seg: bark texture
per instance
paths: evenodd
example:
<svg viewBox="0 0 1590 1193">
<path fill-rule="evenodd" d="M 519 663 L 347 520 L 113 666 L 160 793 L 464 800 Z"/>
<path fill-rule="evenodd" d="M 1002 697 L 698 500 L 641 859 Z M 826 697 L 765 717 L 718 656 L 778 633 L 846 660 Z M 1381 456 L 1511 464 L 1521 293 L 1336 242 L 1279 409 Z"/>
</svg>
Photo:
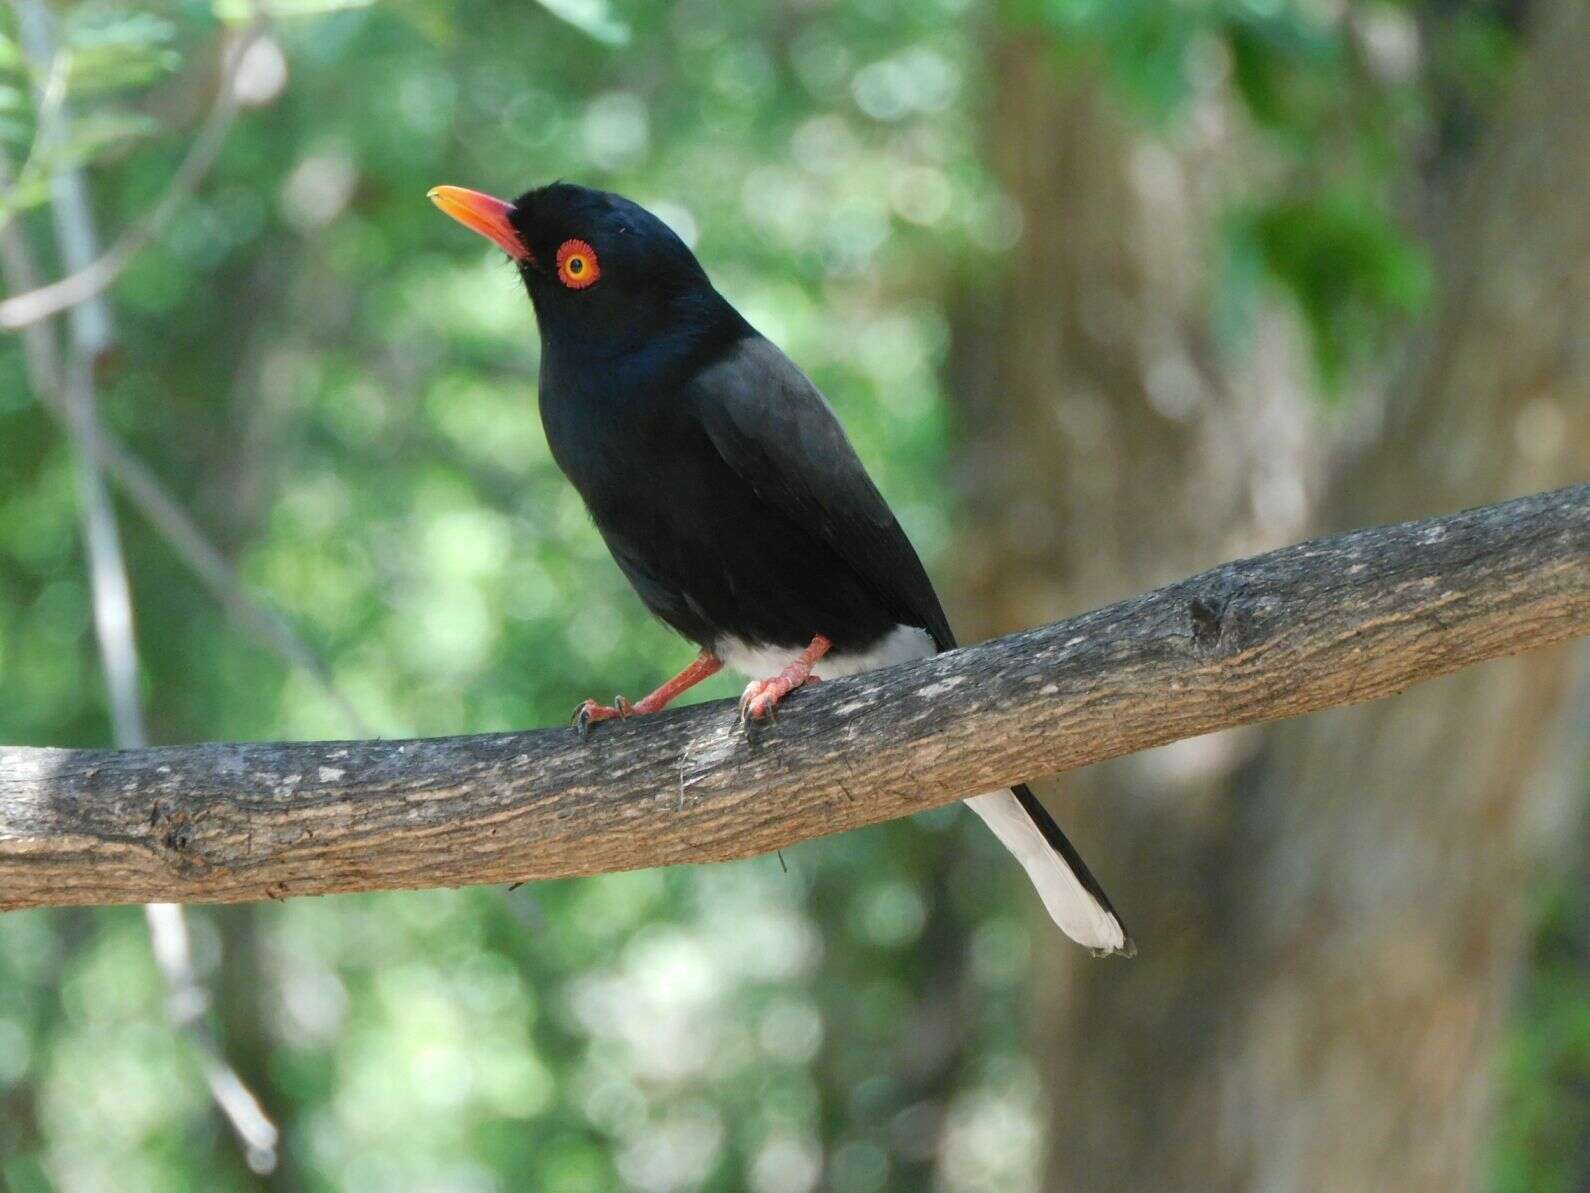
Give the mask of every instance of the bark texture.
<svg viewBox="0 0 1590 1193">
<path fill-rule="evenodd" d="M 1470 664 L 1590 633 L 1590 484 L 1438 519 L 1363 531 L 1271 552 L 1059 624 L 799 693 L 776 723 L 745 731 L 727 701 L 600 727 L 588 743 L 567 729 L 414 741 L 204 745 L 121 751 L 0 748 L 0 908 L 145 901 L 226 902 L 290 895 L 523 880 L 740 857 L 917 811 L 952 799 L 1210 731 L 1380 697 Z"/>
<path fill-rule="evenodd" d="M 1572 655 L 1558 650 L 1441 681 L 1393 702 L 1204 739 L 1071 776 L 1077 837 L 1140 941 L 1145 965 L 1081 967 L 1057 950 L 1040 952 L 1038 1029 L 1051 1099 L 1051 1189 L 1355 1189 L 1464 1190 L 1479 1184 L 1493 1043 L 1522 947 L 1532 828 L 1545 818 Z M 1583 120 L 1583 63 L 1590 60 L 1590 8 L 1573 0 L 1542 4 L 1529 60 L 1475 160 L 1438 245 L 1439 307 L 1398 385 L 1361 443 L 1325 444 L 1308 429 L 1307 383 L 1283 316 L 1269 318 L 1253 353 L 1228 361 L 1207 349 L 1198 222 L 1214 217 L 1219 182 L 1242 152 L 1218 103 L 1199 108 L 1175 153 L 1138 135 L 1085 79 L 1061 84 L 1040 49 L 1010 49 L 992 132 L 996 164 L 1027 212 L 1027 239 L 993 308 L 962 322 L 959 378 L 975 447 L 967 462 L 975 514 L 966 602 L 987 633 L 1083 607 L 1306 523 L 1330 528 L 1410 516 L 1580 479 L 1590 471 L 1590 122 Z"/>
</svg>

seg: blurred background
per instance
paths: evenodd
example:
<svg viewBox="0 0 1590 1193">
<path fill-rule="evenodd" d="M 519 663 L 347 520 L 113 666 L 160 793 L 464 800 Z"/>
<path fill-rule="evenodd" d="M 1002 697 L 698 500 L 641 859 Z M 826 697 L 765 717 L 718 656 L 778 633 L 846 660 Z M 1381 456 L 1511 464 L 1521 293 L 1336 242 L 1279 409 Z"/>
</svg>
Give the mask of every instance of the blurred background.
<svg viewBox="0 0 1590 1193">
<path fill-rule="evenodd" d="M 1309 534 L 1438 513 L 1586 479 L 1590 466 L 1590 8 L 1580 0 L 563 0 L 474 2 L 10 0 L 0 18 L 0 628 L 0 742 L 45 745 L 450 734 L 558 723 L 583 697 L 645 692 L 692 652 L 645 618 L 548 455 L 533 409 L 538 343 L 520 285 L 501 255 L 430 208 L 425 190 L 444 182 L 510 195 L 558 176 L 622 191 L 656 210 L 694 246 L 722 290 L 826 390 L 940 582 L 964 638 L 1041 623 Z M 500 888 L 301 900 L 217 909 L 32 911 L 0 916 L 0 1184 L 9 1190 L 719 1191 L 1580 1190 L 1590 1187 L 1590 863 L 1585 656 L 1559 650 L 1469 671 L 1380 704 L 1197 740 L 1071 775 L 1046 790 L 1140 940 L 1136 961 L 1095 962 L 1060 937 L 994 839 L 956 807 L 733 865 Z"/>
</svg>

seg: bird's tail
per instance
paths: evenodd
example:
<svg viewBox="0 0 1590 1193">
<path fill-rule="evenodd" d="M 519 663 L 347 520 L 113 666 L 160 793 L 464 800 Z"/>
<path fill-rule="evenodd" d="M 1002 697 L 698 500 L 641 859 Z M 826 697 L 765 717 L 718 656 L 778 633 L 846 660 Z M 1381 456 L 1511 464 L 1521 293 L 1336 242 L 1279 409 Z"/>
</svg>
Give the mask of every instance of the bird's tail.
<svg viewBox="0 0 1590 1193">
<path fill-rule="evenodd" d="M 969 798 L 964 803 L 977 813 L 1026 870 L 1051 917 L 1068 936 L 1102 956 L 1114 953 L 1135 955 L 1134 943 L 1102 888 L 1053 819 L 1024 784 L 1013 788 Z"/>
</svg>

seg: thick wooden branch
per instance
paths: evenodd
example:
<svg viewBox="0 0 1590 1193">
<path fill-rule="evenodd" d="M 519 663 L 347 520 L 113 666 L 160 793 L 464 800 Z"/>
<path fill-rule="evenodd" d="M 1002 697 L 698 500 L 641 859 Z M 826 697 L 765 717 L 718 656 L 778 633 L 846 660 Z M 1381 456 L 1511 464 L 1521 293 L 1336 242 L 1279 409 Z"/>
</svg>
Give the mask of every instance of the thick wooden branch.
<svg viewBox="0 0 1590 1193">
<path fill-rule="evenodd" d="M 953 799 L 1203 733 L 1382 697 L 1471 664 L 1590 633 L 1590 484 L 1463 513 L 1309 542 L 1238 562 L 1068 621 L 792 695 L 775 723 L 746 733 L 725 701 L 599 727 L 587 744 L 567 728 L 418 741 L 198 745 L 125 751 L 0 748 L 0 908 L 155 901 L 233 901 L 329 892 L 502 882 L 741 857 L 922 810 Z"/>
</svg>

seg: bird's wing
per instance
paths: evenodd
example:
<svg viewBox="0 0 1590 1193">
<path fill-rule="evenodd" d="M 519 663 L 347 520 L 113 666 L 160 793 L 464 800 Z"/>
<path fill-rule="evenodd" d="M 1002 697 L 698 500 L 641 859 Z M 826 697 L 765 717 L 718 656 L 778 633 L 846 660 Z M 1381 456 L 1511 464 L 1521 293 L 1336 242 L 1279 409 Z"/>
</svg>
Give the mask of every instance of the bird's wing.
<svg viewBox="0 0 1590 1193">
<path fill-rule="evenodd" d="M 728 353 L 702 370 L 689 385 L 701 424 L 721 457 L 764 501 L 827 543 L 865 583 L 900 623 L 924 627 L 941 650 L 955 646 L 953 635 L 935 590 L 915 550 L 857 456 L 832 408 L 810 380 L 773 344 L 757 334 L 738 342 Z"/>
</svg>

